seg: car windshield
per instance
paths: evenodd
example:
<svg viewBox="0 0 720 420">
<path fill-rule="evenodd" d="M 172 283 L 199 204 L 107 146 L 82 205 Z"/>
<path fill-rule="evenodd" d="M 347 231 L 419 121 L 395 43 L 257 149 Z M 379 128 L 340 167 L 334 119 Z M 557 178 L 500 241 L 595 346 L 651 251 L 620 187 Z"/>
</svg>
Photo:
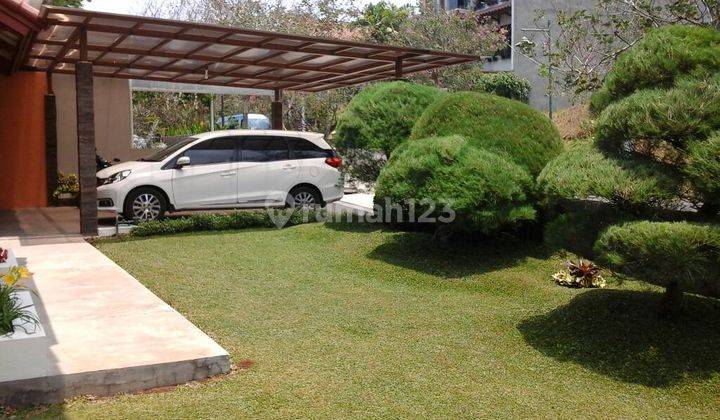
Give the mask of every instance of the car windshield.
<svg viewBox="0 0 720 420">
<path fill-rule="evenodd" d="M 164 160 L 176 152 L 189 144 L 198 139 L 190 137 L 181 140 L 173 145 L 167 147 L 145 158 L 140 159 L 140 161 L 147 162 L 160 162 Z"/>
</svg>

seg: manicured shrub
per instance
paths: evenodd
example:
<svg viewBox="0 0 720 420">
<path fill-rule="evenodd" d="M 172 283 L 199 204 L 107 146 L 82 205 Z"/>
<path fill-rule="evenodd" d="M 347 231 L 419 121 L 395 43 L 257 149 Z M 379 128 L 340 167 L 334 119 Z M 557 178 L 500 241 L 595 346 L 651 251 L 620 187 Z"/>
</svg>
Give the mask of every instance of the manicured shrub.
<svg viewBox="0 0 720 420">
<path fill-rule="evenodd" d="M 443 94 L 437 88 L 400 81 L 372 84 L 361 91 L 352 99 L 347 108 L 338 118 L 335 140 L 336 146 L 342 149 L 362 149 L 384 152 L 388 157 L 398 145 L 407 140 L 416 121 L 427 107 Z"/>
<path fill-rule="evenodd" d="M 667 88 L 672 87 L 678 77 L 691 76 L 700 76 L 720 71 L 720 31 L 711 28 L 692 25 L 673 25 L 652 30 L 640 41 L 630 49 L 621 55 L 605 79 L 604 86 L 613 101 L 639 90 L 650 88 Z"/>
<path fill-rule="evenodd" d="M 457 135 L 463 136 L 474 146 L 506 157 L 528 170 L 535 177 L 549 161 L 561 152 L 562 144 L 557 129 L 547 117 L 523 103 L 489 94 L 472 92 L 461 92 L 447 95 L 432 104 L 419 119 L 412 133 L 411 139 Z"/>
<path fill-rule="evenodd" d="M 700 193 L 704 196 L 703 199 L 716 207 L 720 206 L 720 132 L 717 132 L 704 141 L 695 141 L 691 143 L 688 148 L 688 163 L 684 170 L 691 182 Z"/>
<path fill-rule="evenodd" d="M 610 205 L 599 203 L 588 203 L 581 208 L 561 215 L 544 225 L 544 243 L 552 250 L 562 250 L 571 252 L 579 256 L 592 259 L 596 257 L 594 246 L 600 234 L 610 226 L 623 222 L 631 220 L 631 216 Z"/>
<path fill-rule="evenodd" d="M 596 198 L 603 198 L 628 210 L 639 209 L 664 205 L 677 198 L 680 183 L 672 171 L 665 166 L 647 161 L 637 161 L 629 158 L 609 157 L 596 148 L 592 141 L 581 141 L 568 146 L 568 150 L 550 162 L 543 170 L 538 178 L 538 185 L 547 205 L 553 205 L 563 201 L 584 200 Z"/>
<path fill-rule="evenodd" d="M 601 260 L 621 272 L 667 289 L 667 304 L 671 306 L 677 305 L 682 291 L 692 292 L 712 296 L 720 296 L 720 228 L 716 226 L 696 224 L 684 222 L 653 222 L 643 221 L 628 223 L 608 228 L 600 237 L 595 246 L 595 251 L 601 256 Z"/>
<path fill-rule="evenodd" d="M 475 90 L 496 95 L 526 103 L 529 103 L 530 95 L 532 88 L 530 82 L 510 72 L 501 72 L 499 73 L 483 73 L 478 76 L 475 87 Z"/>
<path fill-rule="evenodd" d="M 631 147 L 634 151 L 654 155 L 669 145 L 677 149 L 686 149 L 688 141 L 706 138 L 716 130 L 720 129 L 720 76 L 705 80 L 683 80 L 675 87 L 667 90 L 659 89 L 643 90 L 612 104 L 602 113 L 597 122 L 597 137 L 600 146 L 607 150 L 620 151 Z"/>
<path fill-rule="evenodd" d="M 276 220 L 284 221 L 283 215 L 274 221 L 268 212 L 254 211 L 244 211 L 227 214 L 196 214 L 186 217 L 145 222 L 140 224 L 132 230 L 131 236 L 138 237 L 144 237 L 192 232 L 208 231 L 236 230 L 254 228 L 277 228 Z M 288 218 L 286 224 L 279 227 L 287 227 L 317 221 L 316 211 L 295 211 L 284 216 Z M 277 210 L 278 214 L 283 210 Z"/>
<path fill-rule="evenodd" d="M 448 206 L 456 213 L 456 219 L 450 226 L 452 230 L 489 233 L 504 227 L 535 218 L 535 211 L 529 201 L 528 195 L 532 186 L 532 178 L 524 169 L 505 158 L 492 152 L 477 148 L 460 136 L 420 139 L 405 143 L 397 149 L 379 176 L 375 198 L 377 204 L 386 205 L 386 197 L 392 203 L 409 210 L 408 200 L 414 200 L 417 217 L 434 206 L 429 215 L 433 217 L 447 216 L 443 207 Z"/>
</svg>

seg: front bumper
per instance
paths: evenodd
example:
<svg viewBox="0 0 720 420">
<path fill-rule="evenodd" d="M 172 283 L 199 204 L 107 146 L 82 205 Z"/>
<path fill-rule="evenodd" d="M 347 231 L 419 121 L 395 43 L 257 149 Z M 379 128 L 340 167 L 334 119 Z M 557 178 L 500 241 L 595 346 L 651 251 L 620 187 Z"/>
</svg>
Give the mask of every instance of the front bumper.
<svg viewBox="0 0 720 420">
<path fill-rule="evenodd" d="M 97 188 L 97 200 L 98 210 L 103 211 L 113 211 L 117 213 L 122 213 L 123 210 L 124 194 L 116 189 L 113 185 L 108 185 L 106 186 L 101 186 Z"/>
</svg>

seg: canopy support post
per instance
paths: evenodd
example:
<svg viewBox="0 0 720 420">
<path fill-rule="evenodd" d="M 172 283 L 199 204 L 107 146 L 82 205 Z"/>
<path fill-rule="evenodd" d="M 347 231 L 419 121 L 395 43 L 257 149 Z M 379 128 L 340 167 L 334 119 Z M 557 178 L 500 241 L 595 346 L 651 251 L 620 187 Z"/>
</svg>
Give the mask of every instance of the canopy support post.
<svg viewBox="0 0 720 420">
<path fill-rule="evenodd" d="M 56 98 L 53 92 L 49 89 L 44 98 L 45 130 L 45 150 L 47 196 L 49 201 L 53 199 L 53 195 L 58 185 L 57 132 L 57 117 Z"/>
<path fill-rule="evenodd" d="M 88 237 L 94 237 L 98 235 L 97 187 L 96 174 L 97 170 L 96 161 L 94 111 L 93 64 L 87 61 L 87 52 L 85 47 L 87 43 L 86 32 L 83 28 L 81 35 L 80 43 L 81 47 L 80 56 L 82 60 L 76 63 L 75 75 L 76 89 L 78 156 L 78 173 L 80 192 L 80 230 L 82 235 Z"/>
<path fill-rule="evenodd" d="M 403 78 L 403 59 L 399 57 L 396 61 L 395 66 L 395 80 L 402 80 Z"/>
<path fill-rule="evenodd" d="M 271 105 L 271 121 L 273 130 L 283 130 L 283 89 L 275 89 L 274 96 L 274 100 Z"/>
</svg>

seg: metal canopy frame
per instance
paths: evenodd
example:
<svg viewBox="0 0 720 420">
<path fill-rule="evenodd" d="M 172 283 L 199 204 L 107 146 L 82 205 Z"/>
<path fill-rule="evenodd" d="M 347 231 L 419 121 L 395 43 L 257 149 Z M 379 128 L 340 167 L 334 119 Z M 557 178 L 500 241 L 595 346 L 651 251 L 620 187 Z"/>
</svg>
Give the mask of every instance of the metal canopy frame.
<svg viewBox="0 0 720 420">
<path fill-rule="evenodd" d="M 317 92 L 374 81 L 395 78 L 426 70 L 484 60 L 478 56 L 302 36 L 250 30 L 214 25 L 47 6 L 40 11 L 40 19 L 46 26 L 35 38 L 26 58 L 24 69 L 61 73 L 74 73 L 79 60 L 93 63 L 95 76 L 223 86 L 242 88 Z"/>
<path fill-rule="evenodd" d="M 57 138 L 55 116 L 56 104 L 51 82 L 53 73 L 75 74 L 79 182 L 80 186 L 81 233 L 88 236 L 97 236 L 98 219 L 95 153 L 94 106 L 94 77 L 105 77 L 234 88 L 267 90 L 275 94 L 270 108 L 273 129 L 283 129 L 283 90 L 316 92 L 387 79 L 400 78 L 412 73 L 453 65 L 482 61 L 483 57 L 426 50 L 360 43 L 153 18 L 105 13 L 68 8 L 45 6 L 38 12 L 27 5 L 25 0 L 0 0 L 0 69 L 11 73 L 18 70 L 41 71 L 48 74 L 48 93 L 46 97 L 46 159 L 49 170 L 48 188 L 55 183 Z"/>
<path fill-rule="evenodd" d="M 24 62 L 24 55 L 26 55 L 31 43 L 34 34 L 40 31 L 41 27 L 36 15 L 36 10 L 29 6 L 22 0 L 2 0 L 0 3 L 0 72 L 4 72 L 9 73 L 17 70 Z"/>
</svg>

